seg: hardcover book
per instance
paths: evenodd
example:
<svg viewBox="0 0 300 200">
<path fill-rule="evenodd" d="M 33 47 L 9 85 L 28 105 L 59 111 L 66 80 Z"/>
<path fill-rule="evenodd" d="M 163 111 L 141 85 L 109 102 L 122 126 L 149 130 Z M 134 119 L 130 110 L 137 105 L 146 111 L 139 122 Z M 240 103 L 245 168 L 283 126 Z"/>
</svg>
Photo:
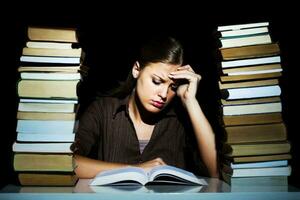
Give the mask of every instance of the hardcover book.
<svg viewBox="0 0 300 200">
<path fill-rule="evenodd" d="M 223 171 L 228 174 L 232 176 L 230 177 L 254 177 L 273 176 L 289 176 L 291 173 L 291 167 L 289 166 L 283 166 L 279 167 L 271 167 L 253 168 L 247 168 L 231 169 L 230 167 L 226 168 L 223 168 Z"/>
<path fill-rule="evenodd" d="M 20 180 L 21 185 L 28 186 L 71 186 L 75 185 L 78 180 L 78 177 L 74 174 L 69 172 L 56 174 L 50 173 L 36 173 L 38 172 L 27 173 L 23 172 L 25 173 L 19 173 L 18 176 L 19 182 Z"/>
<path fill-rule="evenodd" d="M 281 89 L 279 85 L 272 85 L 270 86 L 262 86 L 254 87 L 236 88 L 222 89 L 220 90 L 222 99 L 231 100 L 239 99 L 256 98 L 268 97 L 279 96 L 281 95 Z"/>
<path fill-rule="evenodd" d="M 229 157 L 248 156 L 270 155 L 275 154 L 287 154 L 290 152 L 291 148 L 291 144 L 287 141 L 283 141 L 281 142 L 264 142 L 250 143 L 244 144 L 246 143 L 238 144 L 232 144 L 224 143 L 223 147 L 223 151 L 225 155 L 225 156 Z"/>
<path fill-rule="evenodd" d="M 229 68 L 222 69 L 222 73 L 225 75 L 232 76 L 246 75 L 265 74 L 280 72 L 282 72 L 282 68 L 280 63 L 275 63 L 277 64 L 271 64 L 259 65 L 249 66 L 243 67 Z"/>
<path fill-rule="evenodd" d="M 73 155 L 71 154 L 54 154 L 56 153 L 51 154 L 29 153 L 16 153 L 15 155 L 14 153 L 13 166 L 15 171 L 31 171 L 33 172 L 38 171 L 51 172 L 49 171 L 56 172 L 73 172 L 74 168 Z M 30 162 L 27 161 L 30 160 Z"/>
<path fill-rule="evenodd" d="M 283 141 L 287 139 L 287 132 L 285 124 L 282 121 L 282 123 L 251 125 L 228 126 L 225 129 L 226 142 L 231 144 L 235 143 L 236 144 L 246 143 L 257 142 L 266 142 L 279 141 Z"/>
<path fill-rule="evenodd" d="M 280 51 L 278 43 L 272 43 L 268 44 L 256 45 L 237 47 L 221 49 L 220 50 L 223 60 L 232 60 L 250 58 L 261 57 L 277 55 L 280 54 Z"/>
<path fill-rule="evenodd" d="M 278 123 L 283 121 L 281 112 L 277 113 L 265 113 L 259 114 L 241 115 L 234 115 L 222 116 L 221 123 L 222 124 L 225 126 L 244 125 L 262 124 L 273 123 Z"/>
<path fill-rule="evenodd" d="M 230 25 L 218 26 L 218 31 L 227 31 L 236 30 L 247 29 L 259 27 L 265 27 L 269 26 L 269 22 L 259 22 L 257 23 L 252 23 L 240 24 Z"/>
<path fill-rule="evenodd" d="M 243 59 L 228 61 L 222 61 L 221 64 L 222 68 L 229 68 L 245 66 L 258 65 L 264 64 L 279 63 L 281 62 L 281 60 L 280 56 L 270 56 L 272 57 L 253 58 L 247 59 Z"/>
<path fill-rule="evenodd" d="M 28 28 L 27 33 L 29 40 L 38 41 L 46 41 L 61 42 L 78 43 L 78 40 L 75 28 L 65 28 L 41 27 L 37 27 L 31 26 L 29 27 Z"/>
</svg>

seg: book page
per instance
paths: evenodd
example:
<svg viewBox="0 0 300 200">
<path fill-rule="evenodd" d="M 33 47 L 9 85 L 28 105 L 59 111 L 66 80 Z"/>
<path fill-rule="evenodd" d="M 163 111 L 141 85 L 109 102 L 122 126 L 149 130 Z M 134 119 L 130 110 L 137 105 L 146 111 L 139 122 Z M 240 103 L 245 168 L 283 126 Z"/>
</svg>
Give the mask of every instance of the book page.
<svg viewBox="0 0 300 200">
<path fill-rule="evenodd" d="M 163 166 L 158 166 L 153 168 L 149 173 L 149 177 L 150 181 L 157 182 L 161 182 L 183 184 L 192 184 L 203 185 L 207 185 L 206 181 L 203 179 L 201 179 L 196 176 L 192 173 L 182 169 L 171 166 L 165 165 Z"/>
<path fill-rule="evenodd" d="M 142 168 L 134 167 L 127 167 L 125 168 L 124 168 L 109 170 L 101 172 L 93 179 L 92 180 L 89 185 L 125 185 L 140 184 L 144 185 L 148 182 L 148 178 L 146 173 Z"/>
</svg>

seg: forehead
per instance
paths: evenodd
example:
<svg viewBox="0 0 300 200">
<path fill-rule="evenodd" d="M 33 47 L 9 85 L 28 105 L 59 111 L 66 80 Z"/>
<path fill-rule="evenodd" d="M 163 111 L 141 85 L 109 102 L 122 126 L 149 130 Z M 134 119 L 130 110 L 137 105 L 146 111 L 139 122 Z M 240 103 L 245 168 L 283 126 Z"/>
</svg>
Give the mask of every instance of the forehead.
<svg viewBox="0 0 300 200">
<path fill-rule="evenodd" d="M 177 70 L 178 67 L 180 67 L 180 65 L 176 65 L 163 63 L 152 63 L 150 64 L 144 68 L 146 72 L 154 73 L 158 75 L 166 76 L 166 78 L 169 74 L 170 73 Z"/>
</svg>

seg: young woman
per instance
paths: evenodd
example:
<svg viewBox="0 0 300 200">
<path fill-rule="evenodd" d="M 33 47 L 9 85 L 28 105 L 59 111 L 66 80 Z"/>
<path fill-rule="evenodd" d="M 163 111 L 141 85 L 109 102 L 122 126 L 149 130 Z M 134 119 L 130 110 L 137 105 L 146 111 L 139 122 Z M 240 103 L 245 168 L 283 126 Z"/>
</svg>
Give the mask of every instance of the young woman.
<svg viewBox="0 0 300 200">
<path fill-rule="evenodd" d="M 186 167 L 186 130 L 174 111 L 172 100 L 179 97 L 190 121 L 197 143 L 199 153 L 210 176 L 218 178 L 216 145 L 213 131 L 196 98 L 197 89 L 201 76 L 195 73 L 190 65 L 183 65 L 183 50 L 181 44 L 172 37 L 166 38 L 157 38 L 150 41 L 141 48 L 139 57 L 134 64 L 125 84 L 110 97 L 102 97 L 95 101 L 89 106 L 80 119 L 75 141 L 72 147 L 76 165 L 75 171 L 79 178 L 91 178 L 101 171 L 128 166 L 135 166 L 147 169 L 159 165 L 171 165 L 182 168 Z"/>
</svg>

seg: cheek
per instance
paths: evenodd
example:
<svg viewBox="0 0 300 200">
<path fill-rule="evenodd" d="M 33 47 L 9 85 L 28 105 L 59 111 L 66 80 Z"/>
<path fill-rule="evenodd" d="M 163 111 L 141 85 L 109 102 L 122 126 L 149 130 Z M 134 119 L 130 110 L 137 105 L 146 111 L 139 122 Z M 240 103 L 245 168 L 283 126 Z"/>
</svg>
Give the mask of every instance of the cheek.
<svg viewBox="0 0 300 200">
<path fill-rule="evenodd" d="M 153 85 L 152 78 L 148 76 L 144 75 L 145 76 L 141 76 L 138 80 L 141 86 L 147 88 L 147 87 L 151 87 Z"/>
<path fill-rule="evenodd" d="M 155 88 L 150 84 L 149 83 L 149 82 L 143 80 L 139 80 L 137 83 L 137 86 L 136 87 L 138 92 L 141 97 L 145 97 L 151 95 L 153 93 L 155 93 Z"/>
</svg>

